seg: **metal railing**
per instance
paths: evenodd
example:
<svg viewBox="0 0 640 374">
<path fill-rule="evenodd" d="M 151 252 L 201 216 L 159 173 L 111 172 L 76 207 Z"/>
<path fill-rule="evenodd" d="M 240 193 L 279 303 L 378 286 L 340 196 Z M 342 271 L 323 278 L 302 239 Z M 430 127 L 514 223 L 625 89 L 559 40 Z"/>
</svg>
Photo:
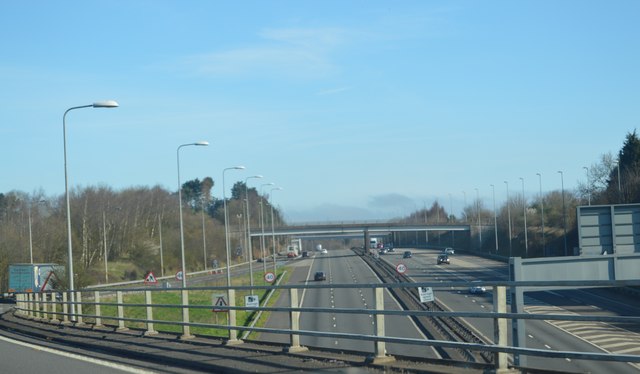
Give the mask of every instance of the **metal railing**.
<svg viewBox="0 0 640 374">
<path fill-rule="evenodd" d="M 300 336 L 329 337 L 339 339 L 350 339 L 374 342 L 374 360 L 388 359 L 385 344 L 392 343 L 451 348 L 490 352 L 494 355 L 493 363 L 496 370 L 508 368 L 508 354 L 515 354 L 544 357 L 640 363 L 639 355 L 547 350 L 509 346 L 507 331 L 508 320 L 534 320 L 591 321 L 640 324 L 640 317 L 552 314 L 507 313 L 507 290 L 512 291 L 519 287 L 569 286 L 622 287 L 640 285 L 640 281 L 604 281 L 526 282 L 488 281 L 483 283 L 488 288 L 493 287 L 493 310 L 489 312 L 466 312 L 395 310 L 384 310 L 384 291 L 388 288 L 407 288 L 430 287 L 435 290 L 468 287 L 468 282 L 435 282 L 382 284 L 362 284 L 300 285 L 237 287 L 229 289 L 225 287 L 200 287 L 164 289 L 132 288 L 124 289 L 96 289 L 76 291 L 73 299 L 70 292 L 55 293 L 20 293 L 16 295 L 16 313 L 26 318 L 72 325 L 91 324 L 95 327 L 102 327 L 107 320 L 118 330 L 125 330 L 131 327 L 141 328 L 145 335 L 157 334 L 156 325 L 171 326 L 175 329 L 182 329 L 182 338 L 191 338 L 189 327 L 221 330 L 228 344 L 242 344 L 237 333 L 270 333 L 288 335 L 288 352 L 294 352 L 308 349 L 300 344 Z M 454 317 L 490 318 L 493 322 L 494 330 L 493 342 L 487 344 L 440 340 L 433 340 L 388 336 L 385 332 L 385 320 L 387 316 Z M 314 308 L 300 307 L 299 290 L 319 288 L 348 289 L 372 289 L 374 297 L 374 308 Z M 300 316 L 307 313 L 355 314 L 374 317 L 372 332 L 363 334 L 304 330 L 300 329 Z M 250 290 L 267 293 L 276 290 L 288 293 L 289 307 L 277 307 L 264 305 L 251 307 L 242 305 L 242 296 L 248 294 Z M 286 312 L 289 318 L 289 329 L 258 327 L 250 323 L 257 312 Z M 182 304 L 179 300 L 190 300 L 177 295 L 191 294 L 194 301 L 197 292 L 204 293 L 216 292 L 227 297 L 223 304 L 196 302 Z M 189 318 L 189 314 L 182 310 L 204 310 L 224 312 L 228 317 L 224 323 Z M 237 318 L 240 311 L 250 314 L 239 323 Z M 173 296 L 174 302 L 167 302 L 162 293 Z M 153 318 L 161 313 L 165 314 L 163 319 Z M 173 311 L 173 319 L 164 311 Z"/>
</svg>

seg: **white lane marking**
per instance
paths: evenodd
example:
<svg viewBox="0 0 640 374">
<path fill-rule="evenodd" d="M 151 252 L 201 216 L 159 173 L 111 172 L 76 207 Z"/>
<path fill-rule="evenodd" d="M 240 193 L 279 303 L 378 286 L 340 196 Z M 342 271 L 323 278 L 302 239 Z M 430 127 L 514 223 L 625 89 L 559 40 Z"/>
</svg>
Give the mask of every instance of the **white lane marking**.
<svg viewBox="0 0 640 374">
<path fill-rule="evenodd" d="M 53 354 L 60 356 L 94 364 L 131 373 L 142 374 L 153 373 L 155 372 L 149 370 L 130 367 L 122 364 L 119 364 L 99 359 L 61 351 L 24 342 L 1 336 L 0 335 L 0 340 L 10 343 L 22 346 L 36 350 Z"/>
<path fill-rule="evenodd" d="M 546 344 L 544 345 L 547 349 L 551 349 L 551 346 L 550 346 Z"/>
</svg>

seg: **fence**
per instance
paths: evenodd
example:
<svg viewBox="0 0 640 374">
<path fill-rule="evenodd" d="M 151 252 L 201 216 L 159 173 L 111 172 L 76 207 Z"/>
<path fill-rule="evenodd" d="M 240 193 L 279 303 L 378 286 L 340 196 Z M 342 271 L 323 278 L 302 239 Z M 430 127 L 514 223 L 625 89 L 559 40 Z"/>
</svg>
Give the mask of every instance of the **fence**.
<svg viewBox="0 0 640 374">
<path fill-rule="evenodd" d="M 16 295 L 16 312 L 23 317 L 56 323 L 80 325 L 91 324 L 95 327 L 105 326 L 107 321 L 118 331 L 136 327 L 143 329 L 145 335 L 157 334 L 157 325 L 162 325 L 164 330 L 178 332 L 183 340 L 192 337 L 191 328 L 212 331 L 227 340 L 227 344 L 243 344 L 238 333 L 271 333 L 288 335 L 289 345 L 286 351 L 293 352 L 306 350 L 300 343 L 300 336 L 330 337 L 340 339 L 352 339 L 374 342 L 374 361 L 382 362 L 391 358 L 386 355 L 386 343 L 393 343 L 463 349 L 477 351 L 492 352 L 496 370 L 508 368 L 508 354 L 515 354 L 544 357 L 640 363 L 640 355 L 544 350 L 512 346 L 508 343 L 508 321 L 529 320 L 591 321 L 640 324 L 640 317 L 550 314 L 507 313 L 507 289 L 513 294 L 520 287 L 551 287 L 560 285 L 570 287 L 623 287 L 640 285 L 640 281 L 604 281 L 524 282 L 488 281 L 483 283 L 487 288 L 493 287 L 493 308 L 491 312 L 454 312 L 403 310 L 384 310 L 384 289 L 389 288 L 407 288 L 430 287 L 434 289 L 469 287 L 469 283 L 457 282 L 434 282 L 386 284 L 357 284 L 260 286 L 227 288 L 223 287 L 199 287 L 167 289 L 108 289 L 75 291 L 72 299 L 71 291 L 59 293 L 21 293 Z M 493 320 L 494 332 L 493 341 L 485 344 L 385 336 L 385 317 L 389 315 L 439 317 L 459 317 L 488 318 Z M 318 288 L 349 289 L 372 289 L 374 297 L 374 308 L 307 308 L 299 306 L 299 290 Z M 374 323 L 370 334 L 300 330 L 300 317 L 305 313 L 324 313 L 374 315 Z M 242 305 L 243 296 L 247 296 L 252 290 L 265 293 L 288 292 L 289 306 L 285 307 L 268 306 L 267 302 L 257 306 Z M 286 312 L 289 318 L 289 329 L 279 329 L 255 326 L 257 315 L 266 312 Z M 226 323 L 220 323 L 212 310 L 225 312 Z M 211 302 L 203 301 L 202 293 L 207 295 L 214 292 Z M 208 318 L 191 318 L 190 311 L 195 317 L 204 311 Z"/>
</svg>

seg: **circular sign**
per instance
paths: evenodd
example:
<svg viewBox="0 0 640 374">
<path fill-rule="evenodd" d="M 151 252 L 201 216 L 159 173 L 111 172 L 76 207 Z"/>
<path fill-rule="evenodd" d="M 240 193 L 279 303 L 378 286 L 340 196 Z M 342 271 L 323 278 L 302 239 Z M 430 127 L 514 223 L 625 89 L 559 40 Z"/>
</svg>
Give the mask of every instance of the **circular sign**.
<svg viewBox="0 0 640 374">
<path fill-rule="evenodd" d="M 181 281 L 183 278 L 183 273 L 182 271 L 178 271 L 175 276 L 176 280 L 177 280 Z"/>
<path fill-rule="evenodd" d="M 271 283 L 275 281 L 275 274 L 272 272 L 267 272 L 266 274 L 265 272 L 264 278 L 266 282 Z"/>
<path fill-rule="evenodd" d="M 396 270 L 399 274 L 403 274 L 406 273 L 407 269 L 406 265 L 402 264 L 404 263 L 400 263 L 396 266 Z"/>
</svg>

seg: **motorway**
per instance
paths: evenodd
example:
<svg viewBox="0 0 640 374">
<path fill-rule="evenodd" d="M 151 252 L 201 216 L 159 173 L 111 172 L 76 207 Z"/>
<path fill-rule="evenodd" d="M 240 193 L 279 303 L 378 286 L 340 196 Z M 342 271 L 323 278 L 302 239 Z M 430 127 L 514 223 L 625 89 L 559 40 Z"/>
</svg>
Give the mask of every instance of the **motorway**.
<svg viewBox="0 0 640 374">
<path fill-rule="evenodd" d="M 526 322 L 526 344 L 528 348 L 583 352 L 640 354 L 640 341 L 639 326 L 614 326 L 609 323 L 553 321 L 530 321 Z M 508 280 L 508 266 L 504 263 L 475 256 L 458 253 L 450 256 L 451 265 L 437 265 L 436 260 L 439 250 L 427 249 L 410 249 L 413 253 L 413 258 L 403 259 L 402 254 L 405 249 L 396 249 L 395 253 L 384 254 L 381 259 L 395 266 L 402 261 L 408 268 L 408 275 L 416 282 L 442 282 Z M 618 315 L 635 316 L 640 315 L 640 303 L 634 299 L 609 290 L 574 290 L 530 293 L 525 295 L 525 312 L 530 313 L 604 315 Z M 379 282 L 376 276 L 353 251 L 345 249 L 330 249 L 328 253 L 290 263 L 292 274 L 290 284 L 306 283 L 311 284 L 362 284 Z M 334 288 L 336 289 L 308 289 L 302 296 L 302 307 L 343 308 L 372 308 L 373 299 L 371 290 Z M 301 313 L 301 328 L 305 330 L 373 334 L 373 320 L 371 316 L 344 314 Z M 636 374 L 640 372 L 640 367 L 636 364 L 596 361 L 542 358 L 530 356 L 525 358 L 527 367 L 568 372 L 592 373 L 607 372 Z M 434 289 L 435 297 L 440 304 L 453 311 L 487 312 L 492 310 L 492 294 L 490 288 L 485 294 L 473 295 L 468 293 L 468 284 L 458 289 Z M 373 343 L 330 338 L 301 336 L 301 344 L 327 348 L 373 352 Z M 425 337 L 407 317 L 394 317 L 387 318 L 386 329 L 388 336 Z M 387 344 L 387 352 L 392 355 L 438 358 L 437 354 L 432 348 Z M 467 318 L 466 322 L 487 342 L 493 342 L 493 319 Z M 274 313 L 268 322 L 268 327 L 287 328 L 286 316 Z M 286 343 L 286 336 L 264 333 L 261 339 Z M 389 294 L 385 292 L 385 308 L 398 309 L 398 305 Z M 317 271 L 325 271 L 328 275 L 327 281 L 313 282 L 313 274 Z M 282 306 L 286 306 L 289 300 L 281 300 Z"/>
<path fill-rule="evenodd" d="M 6 332 L 0 335 L 0 359 L 2 363 L 0 371 L 4 373 L 37 373 L 58 374 L 81 373 L 103 374 L 122 373 L 153 373 L 148 370 L 101 359 L 89 357 L 76 353 L 54 349 L 43 346 L 41 341 L 26 342 L 27 338 L 22 336 L 17 340 L 7 336 Z M 0 308 L 0 315 L 11 308 L 9 304 L 2 304 Z"/>
<path fill-rule="evenodd" d="M 626 353 L 631 354 L 640 354 L 640 336 L 637 331 L 630 330 L 628 326 L 613 326 L 611 324 L 596 322 L 538 321 L 526 321 L 527 347 L 531 348 L 570 351 Z M 492 260 L 458 253 L 450 256 L 451 265 L 437 265 L 436 260 L 439 250 L 412 249 L 413 257 L 409 259 L 401 259 L 401 251 L 383 256 L 384 260 L 392 264 L 403 262 L 409 269 L 408 273 L 415 282 L 426 282 L 437 281 L 446 282 L 461 281 L 470 282 L 475 281 L 508 280 L 508 268 L 507 264 Z M 621 315 L 634 316 L 640 315 L 640 304 L 635 300 L 620 294 L 605 290 L 565 290 L 567 291 L 537 292 L 525 295 L 525 309 L 526 313 L 612 315 Z M 569 372 L 595 372 L 638 373 L 640 369 L 637 365 L 622 363 L 575 360 L 567 359 L 563 360 L 534 357 L 527 357 L 527 366 L 531 367 Z M 447 308 L 453 311 L 483 312 L 493 310 L 491 289 L 483 295 L 469 294 L 466 287 L 458 289 L 443 289 L 434 291 L 436 299 Z M 467 322 L 473 326 L 478 334 L 488 341 L 493 341 L 493 323 L 491 319 L 477 318 L 468 318 Z"/>
</svg>

